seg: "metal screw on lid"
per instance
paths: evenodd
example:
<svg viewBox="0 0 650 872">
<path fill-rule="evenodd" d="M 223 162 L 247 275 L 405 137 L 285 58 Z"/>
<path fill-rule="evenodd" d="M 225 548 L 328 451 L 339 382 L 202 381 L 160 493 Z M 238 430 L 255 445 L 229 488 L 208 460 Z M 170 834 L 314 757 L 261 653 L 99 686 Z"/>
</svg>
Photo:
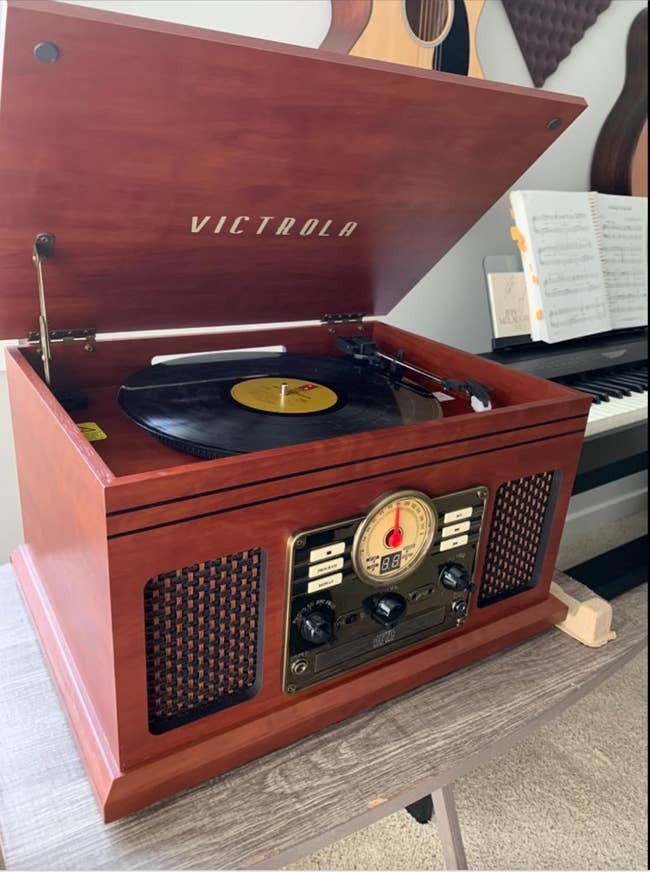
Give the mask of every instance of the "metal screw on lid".
<svg viewBox="0 0 650 872">
<path fill-rule="evenodd" d="M 553 131 L 559 128 L 563 123 L 562 119 L 558 117 L 553 119 L 549 121 L 547 125 L 547 129 Z"/>
</svg>

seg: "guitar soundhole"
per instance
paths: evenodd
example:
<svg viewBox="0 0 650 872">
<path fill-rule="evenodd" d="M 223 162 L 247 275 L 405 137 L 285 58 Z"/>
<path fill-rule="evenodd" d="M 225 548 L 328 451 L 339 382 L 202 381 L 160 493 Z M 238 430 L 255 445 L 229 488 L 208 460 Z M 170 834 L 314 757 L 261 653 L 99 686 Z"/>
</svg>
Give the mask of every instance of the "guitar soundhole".
<svg viewBox="0 0 650 872">
<path fill-rule="evenodd" d="M 413 36 L 419 41 L 428 46 L 435 46 L 444 40 L 450 30 L 454 13 L 454 0 L 404 0 L 404 9 L 406 20 Z"/>
</svg>

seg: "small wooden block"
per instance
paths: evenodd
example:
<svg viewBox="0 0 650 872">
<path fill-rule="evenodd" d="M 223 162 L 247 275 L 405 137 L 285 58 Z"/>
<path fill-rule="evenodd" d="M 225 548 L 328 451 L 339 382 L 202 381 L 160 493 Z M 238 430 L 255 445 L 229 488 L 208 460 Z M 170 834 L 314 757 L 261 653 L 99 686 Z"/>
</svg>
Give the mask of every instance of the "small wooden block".
<svg viewBox="0 0 650 872">
<path fill-rule="evenodd" d="M 568 614 L 564 621 L 556 625 L 561 630 L 587 646 L 597 648 L 616 638 L 616 634 L 611 628 L 613 612 L 611 604 L 598 596 L 593 596 L 581 601 L 567 593 L 555 582 L 551 583 L 551 593 L 568 606 Z"/>
</svg>

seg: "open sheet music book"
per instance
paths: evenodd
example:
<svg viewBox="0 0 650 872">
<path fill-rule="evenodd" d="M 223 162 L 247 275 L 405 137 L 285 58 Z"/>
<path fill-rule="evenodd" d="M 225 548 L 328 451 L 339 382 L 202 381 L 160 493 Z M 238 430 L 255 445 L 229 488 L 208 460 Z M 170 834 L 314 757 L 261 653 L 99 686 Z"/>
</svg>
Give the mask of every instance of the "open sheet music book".
<svg viewBox="0 0 650 872">
<path fill-rule="evenodd" d="M 514 223 L 512 234 L 520 249 L 527 289 L 532 339 L 551 343 L 606 331 L 647 325 L 647 278 L 647 198 L 599 194 L 590 192 L 513 191 L 510 196 Z"/>
</svg>

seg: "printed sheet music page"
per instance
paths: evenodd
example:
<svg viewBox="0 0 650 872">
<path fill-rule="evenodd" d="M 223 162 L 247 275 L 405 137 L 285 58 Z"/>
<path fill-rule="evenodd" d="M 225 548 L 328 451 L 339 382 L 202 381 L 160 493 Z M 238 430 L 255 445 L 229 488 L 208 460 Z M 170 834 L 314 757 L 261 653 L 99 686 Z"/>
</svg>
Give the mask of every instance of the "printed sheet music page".
<svg viewBox="0 0 650 872">
<path fill-rule="evenodd" d="M 613 330 L 646 325 L 648 320 L 648 277 L 647 254 L 648 212 L 647 198 L 614 195 L 592 194 L 597 202 L 600 244 L 604 277 L 608 293 L 610 312 Z"/>
<path fill-rule="evenodd" d="M 528 293 L 532 340 L 555 342 L 610 330 L 611 324 L 608 296 L 598 242 L 598 229 L 590 195 L 583 192 L 515 191 L 510 194 L 516 232 L 512 234 L 521 252 Z"/>
</svg>

